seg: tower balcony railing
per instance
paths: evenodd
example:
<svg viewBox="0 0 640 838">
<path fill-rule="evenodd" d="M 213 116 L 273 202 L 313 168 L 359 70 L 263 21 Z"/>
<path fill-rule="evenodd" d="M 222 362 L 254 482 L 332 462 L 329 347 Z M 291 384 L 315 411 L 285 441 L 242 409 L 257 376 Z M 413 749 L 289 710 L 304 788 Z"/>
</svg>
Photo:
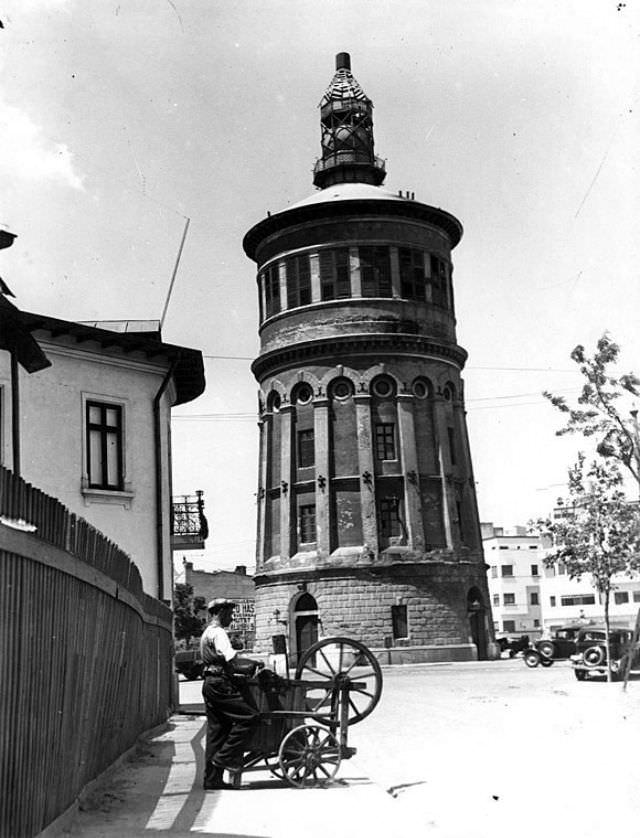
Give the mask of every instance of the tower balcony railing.
<svg viewBox="0 0 640 838">
<path fill-rule="evenodd" d="M 180 549 L 185 550 L 204 549 L 205 541 L 208 536 L 208 524 L 204 512 L 203 492 L 198 490 L 194 496 L 180 496 L 172 499 L 171 532 L 171 539 L 172 549 L 176 550 Z"/>
<path fill-rule="evenodd" d="M 372 166 L 383 172 L 386 172 L 385 162 L 382 158 L 375 156 L 371 157 L 369 154 L 352 150 L 344 150 L 323 157 L 317 160 L 314 169 L 314 174 L 321 172 L 340 165 L 361 165 Z"/>
</svg>

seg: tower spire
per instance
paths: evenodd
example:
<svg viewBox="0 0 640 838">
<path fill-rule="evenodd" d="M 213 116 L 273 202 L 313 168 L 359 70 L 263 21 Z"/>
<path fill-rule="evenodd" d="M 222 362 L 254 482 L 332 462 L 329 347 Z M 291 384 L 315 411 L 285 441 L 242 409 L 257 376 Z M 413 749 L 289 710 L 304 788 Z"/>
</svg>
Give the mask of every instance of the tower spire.
<svg viewBox="0 0 640 838">
<path fill-rule="evenodd" d="M 375 156 L 372 117 L 373 105 L 351 73 L 350 54 L 343 52 L 336 55 L 336 72 L 320 103 L 322 158 L 316 162 L 313 183 L 320 188 L 343 182 L 357 182 L 379 185 L 383 182 L 386 174 L 383 160 Z"/>
</svg>

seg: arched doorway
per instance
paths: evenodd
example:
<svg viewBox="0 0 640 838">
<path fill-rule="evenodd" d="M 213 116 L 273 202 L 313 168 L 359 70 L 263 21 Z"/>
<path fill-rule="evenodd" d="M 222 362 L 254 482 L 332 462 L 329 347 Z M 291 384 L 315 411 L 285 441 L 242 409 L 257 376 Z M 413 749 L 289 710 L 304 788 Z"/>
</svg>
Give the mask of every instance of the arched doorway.
<svg viewBox="0 0 640 838">
<path fill-rule="evenodd" d="M 295 661 L 297 662 L 303 652 L 315 643 L 318 639 L 318 609 L 317 604 L 314 598 L 311 594 L 304 592 L 299 597 L 294 605 L 293 612 L 293 623 L 295 650 Z M 311 665 L 315 665 L 313 661 Z"/>
<path fill-rule="evenodd" d="M 477 649 L 477 656 L 478 660 L 487 660 L 487 654 L 486 608 L 484 603 L 482 594 L 479 588 L 474 587 L 469 590 L 467 597 L 467 611 L 471 638 Z"/>
</svg>

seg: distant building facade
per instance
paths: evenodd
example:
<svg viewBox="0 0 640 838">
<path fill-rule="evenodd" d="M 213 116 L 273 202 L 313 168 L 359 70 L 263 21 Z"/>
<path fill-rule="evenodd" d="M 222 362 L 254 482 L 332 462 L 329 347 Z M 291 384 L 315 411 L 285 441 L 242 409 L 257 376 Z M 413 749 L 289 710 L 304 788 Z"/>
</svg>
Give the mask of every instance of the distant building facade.
<svg viewBox="0 0 640 838">
<path fill-rule="evenodd" d="M 602 622 L 604 616 L 603 601 L 592 583 L 590 575 L 586 574 L 579 579 L 570 579 L 561 561 L 547 567 L 544 561 L 552 550 L 539 536 L 527 534 L 527 528 L 522 525 L 507 529 L 488 523 L 482 523 L 483 543 L 488 570 L 488 582 L 496 635 L 514 638 L 526 633 L 533 640 L 559 626 L 584 620 Z M 629 577 L 621 574 L 614 577 L 614 588 L 610 603 L 610 617 L 613 622 L 626 625 L 633 625 L 640 608 L 640 574 Z"/>
<path fill-rule="evenodd" d="M 195 569 L 192 562 L 184 560 L 183 564 L 184 570 L 184 582 L 193 588 L 194 596 L 202 597 L 206 603 L 216 598 L 222 597 L 233 600 L 236 604 L 230 631 L 238 637 L 246 649 L 253 648 L 255 639 L 255 585 L 253 577 L 247 574 L 246 566 L 237 566 L 234 571 L 207 571 Z"/>
<path fill-rule="evenodd" d="M 172 593 L 170 408 L 195 399 L 205 388 L 202 352 L 162 342 L 158 322 L 138 321 L 78 323 L 20 311 L 21 327 L 33 338 L 51 365 L 31 376 L 18 368 L 17 380 L 9 352 L 0 352 L 0 463 L 12 469 L 19 450 L 21 477 L 57 498 L 73 512 L 87 520 L 130 555 L 141 572 L 145 593 L 169 602 Z"/>
<path fill-rule="evenodd" d="M 483 522 L 482 529 L 484 554 L 488 569 L 488 585 L 496 636 L 518 637 L 526 633 L 533 640 L 539 638 L 543 632 L 541 583 L 544 571 L 544 551 L 539 536 L 528 535 L 525 527 L 521 526 L 508 530 Z"/>
<path fill-rule="evenodd" d="M 446 211 L 416 201 L 413 195 L 384 191 L 385 164 L 374 154 L 372 105 L 351 73 L 349 55 L 339 54 L 336 73 L 320 104 L 322 155 L 315 168 L 316 194 L 257 223 L 244 238 L 245 253 L 257 263 L 261 350 L 252 367 L 260 387 L 260 450 L 256 592 L 257 646 L 269 651 L 272 635 L 285 623 L 293 660 L 321 635 L 344 634 L 360 640 L 395 661 L 485 658 L 490 654 L 492 626 L 465 415 L 461 372 L 467 356 L 456 340 L 451 253 L 463 234 L 460 222 Z"/>
</svg>

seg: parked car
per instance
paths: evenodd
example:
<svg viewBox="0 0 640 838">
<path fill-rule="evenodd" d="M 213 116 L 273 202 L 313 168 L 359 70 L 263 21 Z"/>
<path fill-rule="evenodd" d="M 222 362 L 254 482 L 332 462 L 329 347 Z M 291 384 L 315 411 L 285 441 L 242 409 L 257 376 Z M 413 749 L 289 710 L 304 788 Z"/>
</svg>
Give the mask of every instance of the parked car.
<svg viewBox="0 0 640 838">
<path fill-rule="evenodd" d="M 576 643 L 576 651 L 571 657 L 575 677 L 581 681 L 594 676 L 607 677 L 607 658 L 606 635 L 604 626 L 585 626 L 579 632 Z M 640 663 L 640 649 L 633 647 L 633 633 L 629 628 L 611 627 L 609 635 L 609 646 L 611 661 L 611 670 L 613 681 L 622 677 L 628 656 L 632 655 L 631 668 L 638 667 Z"/>
<path fill-rule="evenodd" d="M 509 657 L 512 658 L 517 654 L 526 650 L 530 645 L 530 639 L 528 635 L 522 635 L 517 638 L 511 638 L 508 636 L 500 637 L 496 638 L 496 642 L 500 650 L 501 654 L 508 652 Z"/>
<path fill-rule="evenodd" d="M 530 667 L 542 666 L 547 667 L 552 665 L 554 661 L 568 659 L 576 650 L 576 640 L 580 630 L 585 627 L 585 623 L 572 623 L 551 630 L 551 636 L 537 641 L 528 649 L 524 653 L 525 664 Z"/>
</svg>

